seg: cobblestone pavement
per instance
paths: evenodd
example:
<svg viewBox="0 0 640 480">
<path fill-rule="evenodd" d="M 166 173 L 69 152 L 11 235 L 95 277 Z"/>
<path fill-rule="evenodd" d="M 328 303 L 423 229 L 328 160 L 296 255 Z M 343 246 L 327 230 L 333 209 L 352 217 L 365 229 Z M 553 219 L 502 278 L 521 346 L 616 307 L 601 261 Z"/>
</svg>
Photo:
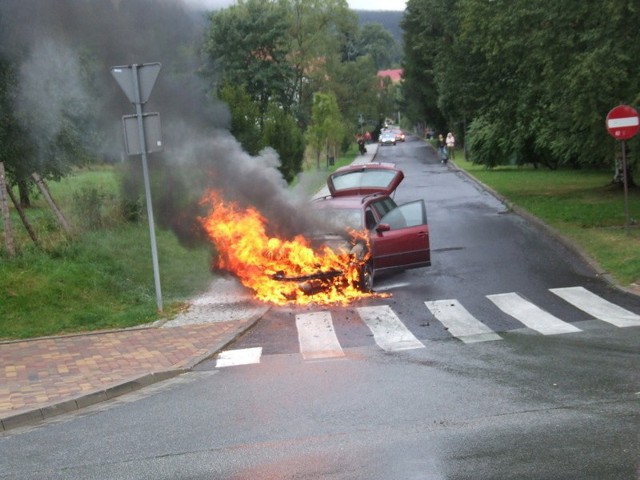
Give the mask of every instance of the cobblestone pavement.
<svg viewBox="0 0 640 480">
<path fill-rule="evenodd" d="M 74 410 L 130 392 L 155 382 L 169 378 L 188 370 L 205 359 L 210 357 L 251 326 L 267 311 L 268 307 L 254 303 L 245 289 L 236 280 L 220 278 L 214 281 L 207 293 L 192 300 L 187 311 L 170 321 L 143 328 L 51 337 L 22 341 L 0 343 L 0 419 L 1 431 L 37 422 L 49 417 Z"/>
</svg>

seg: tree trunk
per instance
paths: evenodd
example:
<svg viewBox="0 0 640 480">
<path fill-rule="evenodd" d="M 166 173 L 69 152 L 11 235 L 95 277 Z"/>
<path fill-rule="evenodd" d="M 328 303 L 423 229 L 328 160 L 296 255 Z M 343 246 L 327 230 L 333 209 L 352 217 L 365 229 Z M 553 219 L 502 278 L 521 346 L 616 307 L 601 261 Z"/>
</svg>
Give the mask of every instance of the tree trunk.
<svg viewBox="0 0 640 480">
<path fill-rule="evenodd" d="M 8 203 L 6 194 L 8 191 L 5 181 L 5 171 L 3 162 L 0 162 L 0 211 L 1 209 L 4 225 L 4 234 L 5 246 L 9 256 L 14 256 L 16 252 L 15 247 Z"/>
<path fill-rule="evenodd" d="M 64 229 L 67 234 L 71 234 L 71 230 L 69 225 L 62 213 L 55 203 L 49 192 L 47 187 L 44 181 L 38 174 L 34 172 L 32 176 L 37 186 L 43 195 L 45 199 L 54 213 L 57 219 L 60 226 Z"/>
<path fill-rule="evenodd" d="M 29 194 L 29 189 L 26 180 L 22 179 L 17 182 L 18 190 L 19 191 L 20 205 L 23 208 L 30 208 L 31 204 Z"/>
</svg>

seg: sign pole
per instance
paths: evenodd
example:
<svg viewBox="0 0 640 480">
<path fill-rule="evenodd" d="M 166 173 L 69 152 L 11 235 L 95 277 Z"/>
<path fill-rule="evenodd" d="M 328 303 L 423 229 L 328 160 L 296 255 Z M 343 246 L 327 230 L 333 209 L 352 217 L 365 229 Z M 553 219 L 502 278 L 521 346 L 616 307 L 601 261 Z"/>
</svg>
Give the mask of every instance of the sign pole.
<svg viewBox="0 0 640 480">
<path fill-rule="evenodd" d="M 623 181 L 624 197 L 625 226 L 626 233 L 629 234 L 629 223 L 630 225 L 629 216 L 628 193 L 627 167 L 626 158 L 626 145 L 625 140 L 621 140 L 620 142 L 622 150 Z"/>
<path fill-rule="evenodd" d="M 150 235 L 153 269 L 155 285 L 157 307 L 159 312 L 163 310 L 158 257 L 156 241 L 154 219 L 150 187 L 147 158 L 147 149 L 145 139 L 142 104 L 140 98 L 140 89 L 138 75 L 138 66 L 134 64 L 132 67 L 132 74 L 134 85 L 133 92 L 137 118 L 139 143 L 141 150 L 142 167 L 144 180 L 146 202 Z"/>
<path fill-rule="evenodd" d="M 629 139 L 636 135 L 640 129 L 640 118 L 637 111 L 634 108 L 627 105 L 620 105 L 609 111 L 606 120 L 606 126 L 608 131 L 614 139 L 620 141 L 622 152 L 623 182 L 624 192 L 625 228 L 626 232 L 629 233 L 629 225 L 628 188 L 625 140 Z"/>
</svg>

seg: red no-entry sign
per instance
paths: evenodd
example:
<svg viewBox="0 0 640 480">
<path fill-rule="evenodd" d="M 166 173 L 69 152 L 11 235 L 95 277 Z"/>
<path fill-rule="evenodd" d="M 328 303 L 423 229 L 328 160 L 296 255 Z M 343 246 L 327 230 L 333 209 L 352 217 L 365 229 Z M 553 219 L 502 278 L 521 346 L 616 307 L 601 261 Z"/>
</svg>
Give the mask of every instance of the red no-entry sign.
<svg viewBox="0 0 640 480">
<path fill-rule="evenodd" d="M 608 114 L 606 120 L 607 131 L 617 140 L 626 140 L 631 138 L 638 133 L 640 126 L 640 120 L 637 111 L 632 107 L 625 105 L 619 105 L 611 110 Z"/>
</svg>

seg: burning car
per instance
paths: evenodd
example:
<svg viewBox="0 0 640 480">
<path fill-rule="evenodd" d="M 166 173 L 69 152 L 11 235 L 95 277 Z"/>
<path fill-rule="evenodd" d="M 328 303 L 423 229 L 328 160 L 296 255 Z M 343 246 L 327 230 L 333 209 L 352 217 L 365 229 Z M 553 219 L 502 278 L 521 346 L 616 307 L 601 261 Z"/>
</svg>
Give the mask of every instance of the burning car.
<svg viewBox="0 0 640 480">
<path fill-rule="evenodd" d="M 215 246 L 216 253 L 212 267 L 234 274 L 243 285 L 252 290 L 257 300 L 279 305 L 291 304 L 344 304 L 371 295 L 375 275 L 380 272 L 430 266 L 429 232 L 424 202 L 419 200 L 398 206 L 391 197 L 405 175 L 393 165 L 377 163 L 344 167 L 331 174 L 327 180 L 329 195 L 311 202 L 316 231 L 291 238 L 276 236 L 267 219 L 255 207 L 227 200 L 217 191 L 208 191 L 201 200 L 202 207 L 209 206 L 207 215 L 198 218 L 204 230 Z"/>
<path fill-rule="evenodd" d="M 318 224 L 323 230 L 320 235 L 324 244 L 345 257 L 345 264 L 343 270 L 319 271 L 302 278 L 289 276 L 284 272 L 278 272 L 278 280 L 299 281 L 302 289 L 314 293 L 328 284 L 333 284 L 341 277 L 343 282 L 354 284 L 362 292 L 372 292 L 374 277 L 377 273 L 431 266 L 428 222 L 424 201 L 418 200 L 398 206 L 392 196 L 404 177 L 403 172 L 391 164 L 375 163 L 347 166 L 339 169 L 328 177 L 327 184 L 330 195 L 314 200 L 311 206 L 318 215 Z"/>
</svg>

